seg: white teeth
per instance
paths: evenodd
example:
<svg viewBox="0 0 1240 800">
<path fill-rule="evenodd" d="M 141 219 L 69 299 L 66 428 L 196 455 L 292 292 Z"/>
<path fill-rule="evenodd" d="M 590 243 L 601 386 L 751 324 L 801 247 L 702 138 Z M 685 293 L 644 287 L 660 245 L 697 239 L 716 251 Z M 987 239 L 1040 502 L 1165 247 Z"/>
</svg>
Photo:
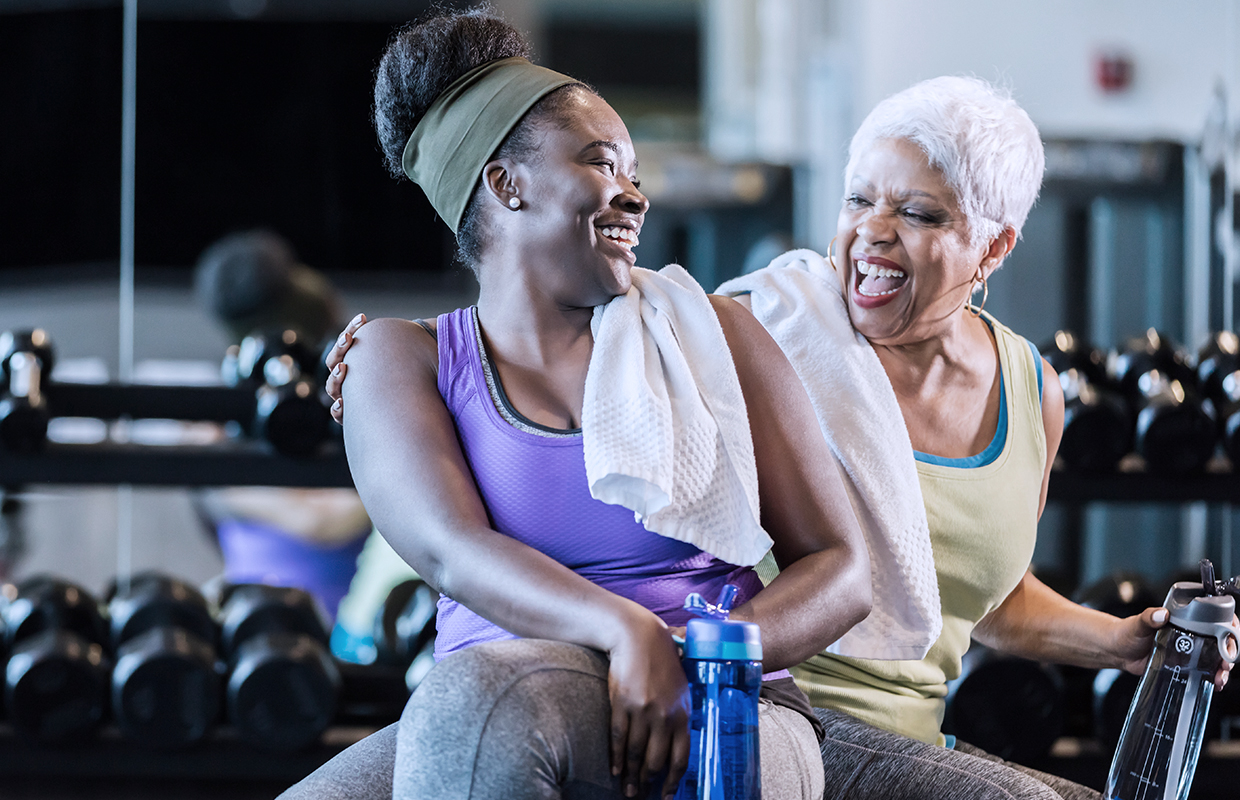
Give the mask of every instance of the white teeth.
<svg viewBox="0 0 1240 800">
<path fill-rule="evenodd" d="M 864 275 L 882 278 L 905 278 L 907 274 L 900 270 L 880 267 L 865 261 L 858 260 L 856 263 L 858 272 Z"/>
<path fill-rule="evenodd" d="M 605 237 L 631 247 L 638 245 L 638 238 L 635 232 L 627 228 L 609 226 L 601 229 L 602 233 Z"/>
<path fill-rule="evenodd" d="M 868 297 L 877 297 L 892 294 L 899 291 L 900 287 L 881 292 L 874 293 L 868 292 L 858 287 L 859 294 Z"/>
</svg>

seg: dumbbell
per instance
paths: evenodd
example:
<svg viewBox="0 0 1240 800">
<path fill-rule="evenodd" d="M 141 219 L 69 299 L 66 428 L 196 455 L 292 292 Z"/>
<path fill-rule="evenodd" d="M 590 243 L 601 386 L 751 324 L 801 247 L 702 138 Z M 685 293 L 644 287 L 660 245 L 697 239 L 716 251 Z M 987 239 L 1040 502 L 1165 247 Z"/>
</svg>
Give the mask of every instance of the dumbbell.
<svg viewBox="0 0 1240 800">
<path fill-rule="evenodd" d="M 220 714 L 220 672 L 215 649 L 216 625 L 206 600 L 197 590 L 183 581 L 151 572 L 135 576 L 127 587 L 113 592 L 108 605 L 111 624 L 111 640 L 117 654 L 111 682 L 113 715 L 124 736 L 148 746 L 160 748 L 182 747 L 203 739 Z"/>
<path fill-rule="evenodd" d="M 1097 738 L 1109 752 L 1113 751 L 1118 741 L 1131 699 L 1139 682 L 1139 677 L 1116 669 L 1090 670 L 1079 668 L 1064 668 L 1069 707 L 1090 711 L 1089 732 Z M 1117 571 L 1102 578 L 1077 592 L 1074 598 L 1081 605 L 1121 618 L 1126 618 L 1140 613 L 1150 607 L 1160 605 L 1161 600 L 1149 582 L 1140 574 L 1128 571 Z"/>
<path fill-rule="evenodd" d="M 35 577 L 20 584 L 16 596 L 3 604 L 5 636 L 9 657 L 5 670 L 5 703 L 10 721 L 26 738 L 45 743 L 59 743 L 83 739 L 93 733 L 104 720 L 108 705 L 108 690 L 111 664 L 105 653 L 106 629 L 95 598 L 78 585 L 48 577 Z"/>
<path fill-rule="evenodd" d="M 229 661 L 226 694 L 227 716 L 245 741 L 271 750 L 295 750 L 313 743 L 332 720 L 341 683 L 340 673 L 329 653 L 325 614 L 312 595 L 300 589 L 243 583 L 226 590 L 220 614 L 222 649 Z"/>
<path fill-rule="evenodd" d="M 1202 395 L 1212 404 L 1220 438 L 1226 453 L 1234 464 L 1240 464 L 1240 337 L 1230 331 L 1222 331 L 1214 334 L 1198 354 L 1197 371 L 1198 386 Z"/>
<path fill-rule="evenodd" d="M 45 443 L 50 415 L 43 388 L 54 364 L 54 355 L 50 340 L 45 331 L 36 329 L 31 331 L 5 332 L 0 335 L 0 378 L 4 379 L 0 393 L 0 445 L 14 452 L 29 453 L 38 451 Z"/>
<path fill-rule="evenodd" d="M 256 411 L 250 426 L 250 435 L 266 439 L 281 453 L 296 457 L 310 456 L 330 434 L 331 420 L 329 411 L 322 399 L 322 382 L 318 381 L 317 354 L 299 332 L 290 329 L 277 333 L 253 333 L 242 341 L 235 354 L 235 375 L 229 374 L 225 380 L 234 385 L 252 387 L 256 392 Z M 231 353 L 225 357 L 224 372 L 230 372 Z"/>
<path fill-rule="evenodd" d="M 1079 591 L 1073 599 L 1081 605 L 1118 617 L 1124 618 L 1138 614 L 1148 608 L 1161 605 L 1161 600 L 1148 581 L 1140 574 L 1128 571 L 1117 571 L 1100 579 Z"/>
<path fill-rule="evenodd" d="M 1056 333 L 1051 343 L 1040 350 L 1058 374 L 1065 400 L 1064 427 L 1059 453 L 1068 467 L 1076 470 L 1099 472 L 1113 470 L 1121 458 L 1131 450 L 1132 420 L 1123 399 L 1113 388 L 1106 374 L 1105 359 L 1100 351 L 1087 345 L 1071 332 L 1061 330 Z"/>
<path fill-rule="evenodd" d="M 1212 456 L 1217 442 L 1215 423 L 1195 392 L 1195 375 L 1183 355 L 1169 340 L 1151 328 L 1144 336 L 1129 340 L 1124 351 L 1115 356 L 1111 365 L 1112 375 L 1119 383 L 1135 415 L 1134 450 L 1143 456 L 1151 471 L 1166 474 L 1184 474 L 1201 470 Z"/>
<path fill-rule="evenodd" d="M 438 592 L 420 579 L 411 579 L 402 582 L 392 589 L 375 616 L 374 638 L 378 662 L 400 666 L 406 670 L 405 679 L 409 691 L 413 691 L 434 664 L 434 654 Z"/>
<path fill-rule="evenodd" d="M 974 642 L 963 658 L 961 676 L 949 684 L 944 728 L 961 739 L 1004 759 L 1028 765 L 1044 758 L 1063 729 L 1064 707 L 1061 679 L 1054 667 L 999 653 Z"/>
<path fill-rule="evenodd" d="M 1113 754 L 1118 744 L 1128 712 L 1141 680 L 1141 676 L 1118 669 L 1109 668 L 1098 671 L 1092 684 L 1093 696 L 1092 706 L 1094 721 L 1094 734 L 1107 755 Z"/>
</svg>

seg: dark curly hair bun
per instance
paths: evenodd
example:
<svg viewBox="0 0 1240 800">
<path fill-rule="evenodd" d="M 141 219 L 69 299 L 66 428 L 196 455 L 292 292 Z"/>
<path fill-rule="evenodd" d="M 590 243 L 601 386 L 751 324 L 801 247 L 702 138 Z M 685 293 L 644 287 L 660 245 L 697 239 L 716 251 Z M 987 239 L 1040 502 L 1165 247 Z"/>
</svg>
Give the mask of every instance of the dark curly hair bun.
<svg viewBox="0 0 1240 800">
<path fill-rule="evenodd" d="M 470 70 L 489 61 L 513 57 L 530 57 L 531 48 L 522 33 L 496 16 L 486 7 L 464 10 L 435 10 L 428 16 L 405 26 L 393 36 L 376 71 L 373 120 L 389 171 L 398 178 L 402 175 L 402 154 L 408 138 L 431 104 L 453 81 Z"/>
<path fill-rule="evenodd" d="M 392 37 L 376 72 L 373 120 L 389 171 L 397 178 L 403 177 L 402 158 L 408 138 L 437 97 L 456 79 L 472 69 L 490 61 L 514 57 L 530 57 L 531 47 L 523 35 L 484 6 L 469 10 L 435 10 L 427 17 L 403 27 Z M 529 162 L 538 159 L 539 137 L 537 123 L 552 119 L 569 109 L 573 91 L 597 92 L 584 83 L 565 84 L 542 97 L 510 132 L 492 156 Z M 457 229 L 458 260 L 475 271 L 486 236 L 478 199 L 479 191 L 477 185 Z"/>
</svg>

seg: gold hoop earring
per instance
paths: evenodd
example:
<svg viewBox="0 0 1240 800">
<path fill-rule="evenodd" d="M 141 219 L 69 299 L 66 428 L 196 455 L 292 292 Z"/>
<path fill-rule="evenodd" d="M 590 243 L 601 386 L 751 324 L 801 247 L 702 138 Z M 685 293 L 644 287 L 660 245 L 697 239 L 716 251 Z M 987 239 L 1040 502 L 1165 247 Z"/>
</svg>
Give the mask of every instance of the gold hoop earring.
<svg viewBox="0 0 1240 800">
<path fill-rule="evenodd" d="M 983 295 L 982 303 L 974 309 L 971 305 L 968 307 L 971 314 L 976 318 L 980 318 L 984 306 L 988 297 L 988 285 L 986 275 L 983 273 L 982 279 Z"/>
<path fill-rule="evenodd" d="M 834 243 L 838 237 L 837 236 L 832 238 L 828 246 L 827 259 L 834 272 L 838 272 L 838 269 L 834 261 L 832 252 Z"/>
</svg>

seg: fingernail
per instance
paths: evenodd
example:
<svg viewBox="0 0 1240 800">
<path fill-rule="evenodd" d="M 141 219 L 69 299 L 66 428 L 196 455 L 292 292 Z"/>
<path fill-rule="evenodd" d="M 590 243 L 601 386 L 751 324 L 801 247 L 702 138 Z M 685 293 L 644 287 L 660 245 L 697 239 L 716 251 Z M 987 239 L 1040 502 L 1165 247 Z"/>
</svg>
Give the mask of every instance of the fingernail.
<svg viewBox="0 0 1240 800">
<path fill-rule="evenodd" d="M 1168 617 L 1168 611 L 1164 608 L 1156 610 L 1152 616 L 1153 620 L 1157 623 L 1162 623 L 1166 621 Z"/>
<path fill-rule="evenodd" d="M 332 408 L 334 410 L 339 410 L 341 406 L 342 401 L 338 399 L 333 403 Z"/>
<path fill-rule="evenodd" d="M 332 375 L 338 377 L 342 371 L 343 363 L 335 365 L 332 371 Z"/>
<path fill-rule="evenodd" d="M 363 315 L 360 313 L 354 317 L 350 324 L 359 324 L 362 319 Z"/>
<path fill-rule="evenodd" d="M 347 332 L 342 332 L 338 338 L 337 342 L 337 346 L 345 346 L 347 339 Z"/>
<path fill-rule="evenodd" d="M 630 798 L 636 796 L 638 790 L 636 785 L 631 783 L 626 786 L 625 791 L 625 796 Z"/>
</svg>

